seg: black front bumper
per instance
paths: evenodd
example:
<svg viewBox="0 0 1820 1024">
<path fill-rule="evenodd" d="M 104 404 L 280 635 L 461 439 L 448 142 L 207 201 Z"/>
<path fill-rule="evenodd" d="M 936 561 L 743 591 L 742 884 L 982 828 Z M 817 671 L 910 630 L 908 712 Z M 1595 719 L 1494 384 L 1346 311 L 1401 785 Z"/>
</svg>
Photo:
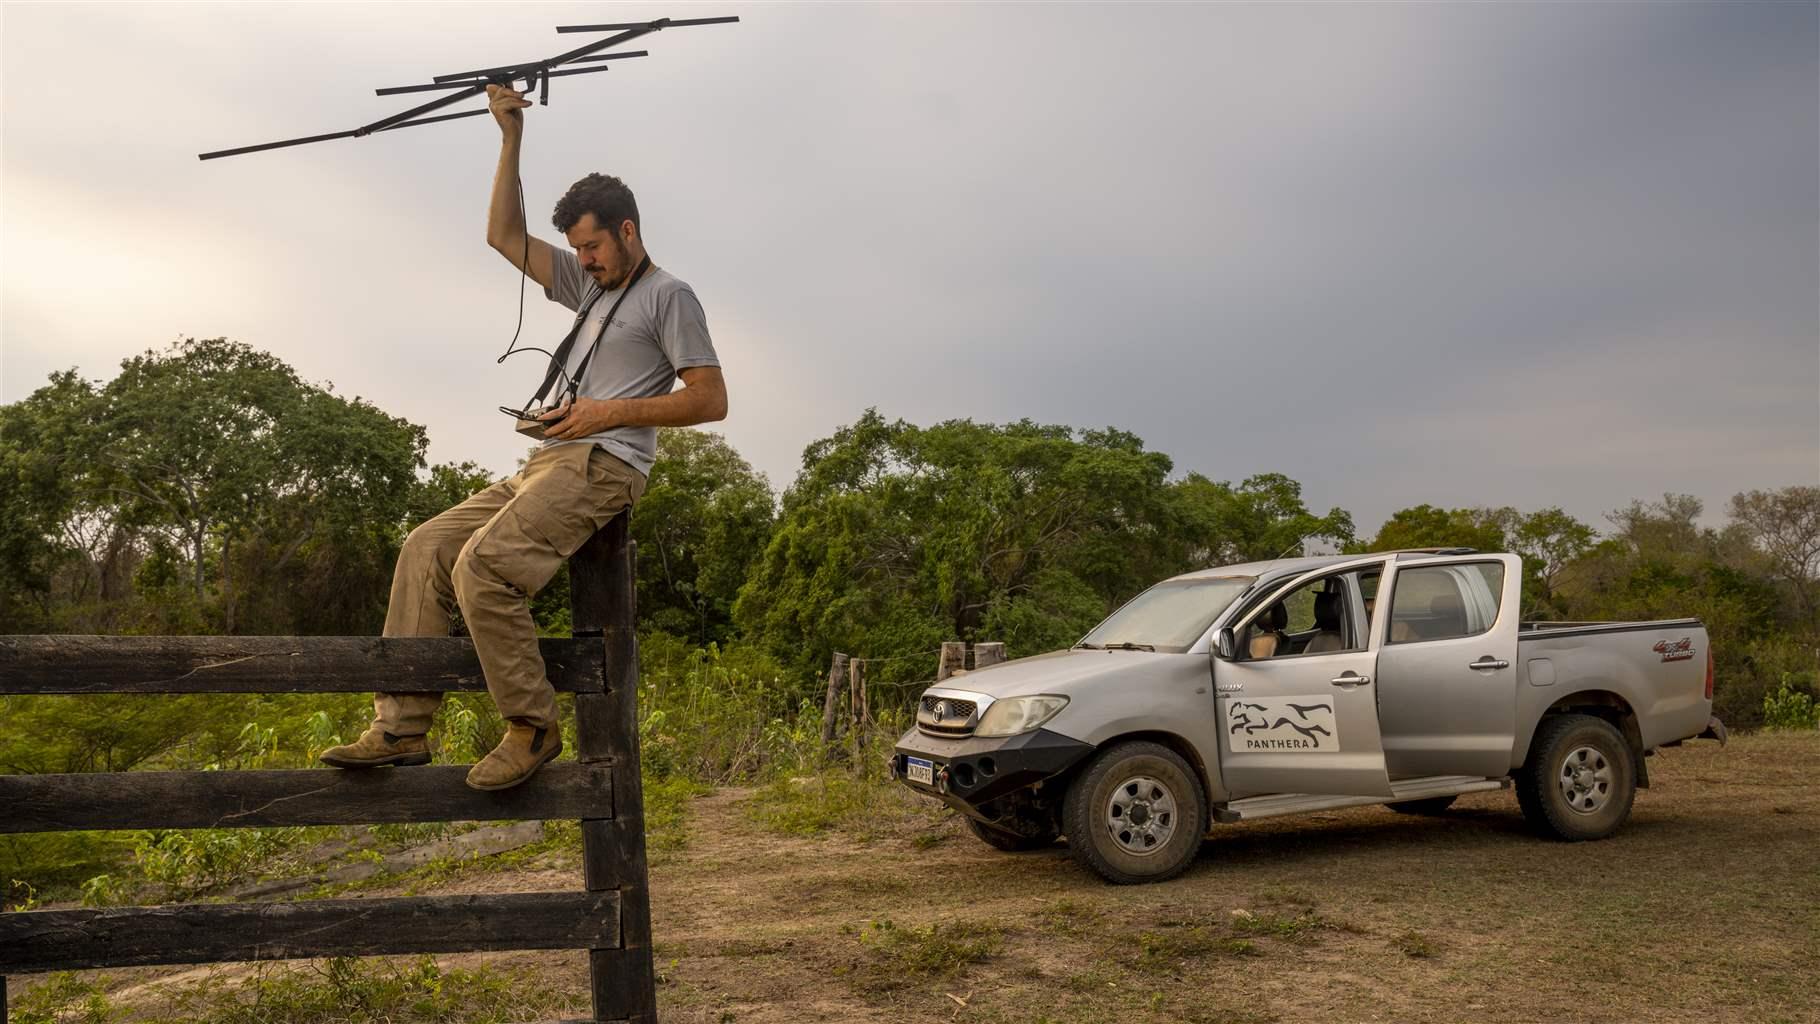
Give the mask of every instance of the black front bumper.
<svg viewBox="0 0 1820 1024">
<path fill-rule="evenodd" d="M 913 727 L 898 742 L 888 765 L 892 777 L 917 791 L 975 807 L 1065 772 L 1094 751 L 1092 746 L 1042 728 L 1010 737 L 977 738 L 973 737 L 951 738 L 930 736 Z M 906 757 L 917 757 L 934 763 L 934 783 L 912 782 L 906 774 Z"/>
</svg>

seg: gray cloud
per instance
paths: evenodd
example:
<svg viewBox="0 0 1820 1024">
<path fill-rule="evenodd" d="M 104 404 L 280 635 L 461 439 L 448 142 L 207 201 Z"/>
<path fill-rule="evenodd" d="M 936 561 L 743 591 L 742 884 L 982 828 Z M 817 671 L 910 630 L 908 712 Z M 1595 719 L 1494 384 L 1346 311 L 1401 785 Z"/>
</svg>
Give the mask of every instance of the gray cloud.
<svg viewBox="0 0 1820 1024">
<path fill-rule="evenodd" d="M 535 225 L 572 179 L 595 168 L 621 174 L 637 189 L 654 253 L 703 295 L 734 389 L 727 436 L 780 486 L 792 478 L 802 446 L 871 407 L 911 419 L 1037 420 L 1130 428 L 1186 469 L 1230 479 L 1277 469 L 1303 480 L 1312 503 L 1345 505 L 1366 528 L 1409 503 L 1562 505 L 1583 518 L 1670 489 L 1719 503 L 1735 490 L 1820 480 L 1820 17 L 1810 5 L 940 7 L 727 6 L 744 24 L 659 34 L 651 57 L 590 78 L 558 80 L 552 106 L 531 111 L 524 185 Z M 493 365 L 513 327 L 518 279 L 481 241 L 497 136 L 485 119 L 203 164 L 196 151 L 347 127 L 399 108 L 370 89 L 570 45 L 549 27 L 598 18 L 599 5 L 492 8 L 128 8 L 4 8 L 4 310 L 0 314 L 0 399 L 16 400 L 67 364 L 104 377 L 122 357 L 183 334 L 236 336 L 430 427 L 434 460 L 473 458 L 504 472 L 521 450 L 490 408 L 528 393 L 537 357 Z M 524 336 L 547 345 L 567 319 L 531 287 Z M 76 49 L 112 72 L 69 77 L 60 62 Z"/>
</svg>

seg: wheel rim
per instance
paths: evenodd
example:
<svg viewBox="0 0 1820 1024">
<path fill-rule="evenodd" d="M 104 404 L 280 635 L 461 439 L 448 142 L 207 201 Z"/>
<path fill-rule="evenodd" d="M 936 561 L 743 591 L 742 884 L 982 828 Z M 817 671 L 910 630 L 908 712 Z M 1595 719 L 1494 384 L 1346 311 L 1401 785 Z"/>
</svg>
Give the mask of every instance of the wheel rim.
<svg viewBox="0 0 1820 1024">
<path fill-rule="evenodd" d="M 1119 849 L 1133 856 L 1149 856 L 1163 849 L 1175 831 L 1177 823 L 1176 797 L 1168 786 L 1154 777 L 1136 776 L 1121 782 L 1114 790 L 1104 806 L 1104 822 L 1108 835 Z"/>
<path fill-rule="evenodd" d="M 1590 815 L 1602 811 L 1612 795 L 1614 780 L 1614 766 L 1605 753 L 1592 746 L 1581 746 L 1569 752 L 1563 762 L 1557 779 L 1565 804 L 1575 812 Z"/>
</svg>

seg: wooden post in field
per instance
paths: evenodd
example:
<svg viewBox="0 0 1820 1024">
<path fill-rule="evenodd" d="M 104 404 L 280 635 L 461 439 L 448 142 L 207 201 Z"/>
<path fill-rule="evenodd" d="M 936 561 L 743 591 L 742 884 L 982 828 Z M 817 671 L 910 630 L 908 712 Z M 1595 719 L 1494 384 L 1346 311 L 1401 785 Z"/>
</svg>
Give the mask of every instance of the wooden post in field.
<svg viewBox="0 0 1820 1024">
<path fill-rule="evenodd" d="M 944 681 L 957 671 L 965 669 L 966 643 L 956 642 L 942 642 L 936 678 L 937 682 Z"/>
<path fill-rule="evenodd" d="M 1005 646 L 1004 642 L 981 642 L 974 644 L 974 671 L 980 670 L 1006 661 Z"/>
<path fill-rule="evenodd" d="M 824 744 L 830 743 L 835 735 L 836 703 L 840 683 L 848 674 L 849 655 L 834 651 L 828 677 L 821 737 Z"/>
<path fill-rule="evenodd" d="M 849 664 L 849 679 L 850 713 L 854 727 L 858 728 L 870 723 L 869 699 L 866 687 L 866 661 L 862 659 L 850 659 Z"/>
<path fill-rule="evenodd" d="M 863 659 L 854 658 L 848 662 L 849 680 L 848 692 L 849 698 L 850 735 L 852 750 L 852 766 L 859 770 L 863 758 L 868 731 L 866 725 L 869 715 L 865 690 L 865 663 Z"/>
</svg>

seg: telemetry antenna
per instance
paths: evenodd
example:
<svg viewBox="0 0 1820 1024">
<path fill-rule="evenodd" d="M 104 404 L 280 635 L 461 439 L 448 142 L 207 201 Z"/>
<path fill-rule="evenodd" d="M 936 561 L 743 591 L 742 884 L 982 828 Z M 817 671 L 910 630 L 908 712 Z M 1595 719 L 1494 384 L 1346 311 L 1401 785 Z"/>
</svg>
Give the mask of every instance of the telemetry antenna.
<svg viewBox="0 0 1820 1024">
<path fill-rule="evenodd" d="M 487 114 L 488 108 L 431 116 L 423 115 L 483 93 L 489 84 L 511 86 L 523 81 L 522 93 L 538 92 L 539 103 L 547 106 L 551 79 L 610 70 L 608 64 L 559 70 L 563 65 L 600 62 L 646 56 L 648 51 L 609 53 L 601 52 L 667 28 L 739 22 L 738 16 L 694 19 L 658 19 L 650 22 L 568 26 L 557 27 L 559 33 L 611 32 L 615 35 L 546 59 L 437 76 L 428 84 L 377 89 L 377 96 L 439 91 L 451 92 L 430 102 L 351 130 L 198 154 L 205 160 L 345 138 L 356 138 L 379 132 Z"/>
</svg>

